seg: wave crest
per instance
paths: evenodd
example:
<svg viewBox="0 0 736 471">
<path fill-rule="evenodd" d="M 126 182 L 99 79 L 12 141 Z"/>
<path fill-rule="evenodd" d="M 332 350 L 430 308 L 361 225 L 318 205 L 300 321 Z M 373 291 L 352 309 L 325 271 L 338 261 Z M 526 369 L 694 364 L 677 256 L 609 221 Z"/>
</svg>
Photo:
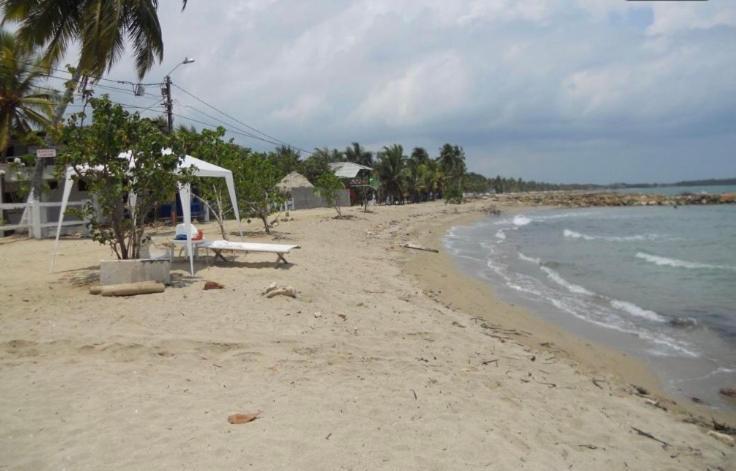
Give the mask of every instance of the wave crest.
<svg viewBox="0 0 736 471">
<path fill-rule="evenodd" d="M 565 238 L 574 239 L 580 239 L 588 241 L 598 240 L 614 242 L 644 241 L 647 240 L 655 240 L 660 238 L 660 236 L 656 234 L 645 234 L 629 236 L 604 236 L 590 235 L 574 231 L 568 229 L 564 229 L 563 234 Z"/>
<path fill-rule="evenodd" d="M 736 267 L 720 265 L 707 264 L 676 259 L 653 255 L 642 252 L 637 252 L 636 257 L 659 266 L 666 266 L 678 268 L 695 269 L 708 269 L 729 270 L 736 271 Z"/>
</svg>

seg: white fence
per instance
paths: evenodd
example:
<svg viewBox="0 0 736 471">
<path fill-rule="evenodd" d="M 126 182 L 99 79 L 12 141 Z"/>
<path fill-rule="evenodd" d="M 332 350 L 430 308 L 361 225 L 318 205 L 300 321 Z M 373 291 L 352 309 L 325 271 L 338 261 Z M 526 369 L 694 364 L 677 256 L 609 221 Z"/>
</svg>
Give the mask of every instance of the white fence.
<svg viewBox="0 0 736 471">
<path fill-rule="evenodd" d="M 61 208 L 61 202 L 27 202 L 25 203 L 0 203 L 0 215 L 7 210 L 14 210 L 23 209 L 24 213 L 20 220 L 15 224 L 0 225 L 0 237 L 3 236 L 5 231 L 12 231 L 25 230 L 29 231 L 34 238 L 39 238 L 43 237 L 43 229 L 48 228 L 54 228 L 58 225 L 58 221 L 48 222 L 47 212 L 51 208 Z M 78 226 L 85 225 L 88 221 L 80 220 L 65 220 L 61 226 Z M 68 201 L 67 207 L 83 206 L 90 200 L 83 200 L 81 201 Z"/>
</svg>

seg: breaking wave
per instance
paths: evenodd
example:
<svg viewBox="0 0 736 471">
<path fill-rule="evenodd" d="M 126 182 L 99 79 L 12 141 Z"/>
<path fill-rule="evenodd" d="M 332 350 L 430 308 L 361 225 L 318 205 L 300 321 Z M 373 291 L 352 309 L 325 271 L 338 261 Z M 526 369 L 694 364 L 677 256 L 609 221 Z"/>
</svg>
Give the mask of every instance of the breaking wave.
<svg viewBox="0 0 736 471">
<path fill-rule="evenodd" d="M 656 234 L 647 234 L 628 236 L 604 236 L 590 235 L 574 231 L 568 229 L 564 229 L 563 234 L 565 238 L 574 239 L 579 239 L 589 241 L 598 240 L 616 242 L 642 241 L 659 239 L 661 237 Z"/>
<path fill-rule="evenodd" d="M 678 268 L 695 269 L 706 269 L 729 270 L 736 271 L 736 267 L 699 263 L 653 255 L 642 252 L 638 252 L 635 257 L 641 259 L 659 266 L 666 266 Z"/>
</svg>

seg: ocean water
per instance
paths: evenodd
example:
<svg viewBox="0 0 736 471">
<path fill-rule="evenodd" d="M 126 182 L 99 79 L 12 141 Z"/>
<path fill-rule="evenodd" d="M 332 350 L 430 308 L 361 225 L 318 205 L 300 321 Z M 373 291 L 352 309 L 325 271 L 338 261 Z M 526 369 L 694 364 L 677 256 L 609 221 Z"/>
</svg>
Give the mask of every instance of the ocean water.
<svg viewBox="0 0 736 471">
<path fill-rule="evenodd" d="M 719 387 L 736 387 L 736 205 L 714 206 L 598 208 L 571 210 L 541 210 L 489 218 L 473 225 L 453 228 L 444 239 L 445 246 L 464 270 L 487 281 L 502 299 L 525 306 L 542 318 L 586 338 L 608 345 L 644 360 L 659 377 L 667 391 L 683 399 L 696 397 L 717 408 L 732 407 L 718 393 Z"/>
</svg>

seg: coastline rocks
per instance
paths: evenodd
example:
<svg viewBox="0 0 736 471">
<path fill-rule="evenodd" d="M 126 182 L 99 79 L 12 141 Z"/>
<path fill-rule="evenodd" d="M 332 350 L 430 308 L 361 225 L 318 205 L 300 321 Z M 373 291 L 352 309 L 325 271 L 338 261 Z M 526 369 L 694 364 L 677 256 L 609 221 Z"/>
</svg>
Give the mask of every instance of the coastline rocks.
<svg viewBox="0 0 736 471">
<path fill-rule="evenodd" d="M 721 388 L 719 391 L 720 394 L 724 396 L 733 400 L 736 400 L 736 387 L 731 387 L 733 388 Z"/>
<path fill-rule="evenodd" d="M 549 192 L 539 192 L 496 194 L 492 198 L 499 202 L 528 206 L 552 206 L 573 208 L 582 207 L 608 207 L 631 206 L 671 206 L 675 208 L 682 205 L 736 204 L 736 194 L 732 193 L 724 194 L 700 194 L 684 193 L 676 195 L 646 194 L 633 194 L 601 192 L 567 191 L 551 191 Z"/>
</svg>

